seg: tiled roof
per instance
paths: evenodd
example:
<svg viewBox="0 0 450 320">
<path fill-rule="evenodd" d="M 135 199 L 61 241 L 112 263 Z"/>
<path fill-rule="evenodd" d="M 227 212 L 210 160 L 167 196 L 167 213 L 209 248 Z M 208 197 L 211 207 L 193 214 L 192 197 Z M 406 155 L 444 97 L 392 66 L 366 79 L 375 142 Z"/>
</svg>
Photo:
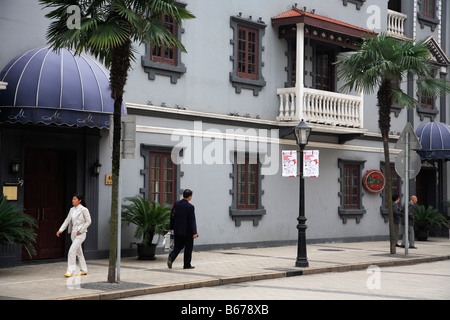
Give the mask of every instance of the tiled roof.
<svg viewBox="0 0 450 320">
<path fill-rule="evenodd" d="M 314 25 L 320 24 L 322 22 L 329 26 L 331 25 L 340 26 L 357 32 L 364 33 L 368 33 L 373 34 L 373 31 L 356 26 L 340 21 L 311 13 L 306 12 L 301 10 L 297 8 L 293 8 L 293 9 L 276 16 L 272 18 L 272 25 L 276 25 L 276 26 L 294 23 L 300 22 L 304 22 L 305 18 L 306 18 L 308 22 L 315 21 Z M 286 20 L 284 24 L 283 20 Z M 321 27 L 325 27 L 322 24 Z"/>
</svg>

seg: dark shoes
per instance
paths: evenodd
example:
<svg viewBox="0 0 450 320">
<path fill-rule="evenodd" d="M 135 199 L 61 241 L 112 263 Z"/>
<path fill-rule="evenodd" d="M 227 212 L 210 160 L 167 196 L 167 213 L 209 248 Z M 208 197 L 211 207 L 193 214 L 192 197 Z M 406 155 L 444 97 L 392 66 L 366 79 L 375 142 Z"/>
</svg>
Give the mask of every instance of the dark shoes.
<svg viewBox="0 0 450 320">
<path fill-rule="evenodd" d="M 173 269 L 172 268 L 173 261 L 171 257 L 169 256 L 167 261 L 167 265 L 169 269 Z M 193 269 L 196 267 L 192 266 L 187 266 L 183 267 L 183 269 Z"/>
</svg>

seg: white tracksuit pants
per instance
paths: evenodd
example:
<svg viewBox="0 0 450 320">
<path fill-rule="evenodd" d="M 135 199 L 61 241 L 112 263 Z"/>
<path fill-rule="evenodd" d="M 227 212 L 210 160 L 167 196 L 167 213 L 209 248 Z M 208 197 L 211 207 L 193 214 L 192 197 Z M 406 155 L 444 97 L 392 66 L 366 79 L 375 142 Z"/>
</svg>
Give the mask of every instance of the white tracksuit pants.
<svg viewBox="0 0 450 320">
<path fill-rule="evenodd" d="M 87 272 L 87 267 L 85 259 L 83 253 L 82 248 L 82 244 L 86 238 L 86 233 L 81 234 L 76 236 L 76 232 L 72 232 L 71 236 L 72 244 L 69 250 L 68 255 L 68 261 L 67 274 L 71 274 L 71 275 L 75 274 L 76 270 L 76 260 L 77 256 L 80 266 L 80 273 Z"/>
</svg>

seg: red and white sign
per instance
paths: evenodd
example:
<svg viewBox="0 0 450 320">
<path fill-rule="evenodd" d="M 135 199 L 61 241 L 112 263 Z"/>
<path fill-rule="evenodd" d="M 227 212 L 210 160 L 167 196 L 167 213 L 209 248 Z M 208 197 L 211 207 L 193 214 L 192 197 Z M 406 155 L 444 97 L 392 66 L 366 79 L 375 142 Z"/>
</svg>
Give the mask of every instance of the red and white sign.
<svg viewBox="0 0 450 320">
<path fill-rule="evenodd" d="M 303 176 L 306 177 L 319 177 L 319 150 L 305 150 L 303 153 L 304 158 L 303 161 Z"/>
<path fill-rule="evenodd" d="M 282 151 L 282 176 L 285 177 L 296 177 L 297 175 L 297 151 L 293 150 L 289 150 L 291 151 Z"/>
</svg>

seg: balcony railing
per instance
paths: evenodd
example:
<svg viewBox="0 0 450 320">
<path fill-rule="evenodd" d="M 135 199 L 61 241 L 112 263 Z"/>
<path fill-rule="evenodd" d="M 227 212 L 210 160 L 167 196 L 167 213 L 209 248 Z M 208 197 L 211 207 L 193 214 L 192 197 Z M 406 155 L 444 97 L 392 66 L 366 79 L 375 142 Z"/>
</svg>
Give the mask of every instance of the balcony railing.
<svg viewBox="0 0 450 320">
<path fill-rule="evenodd" d="M 303 89 L 303 98 L 299 100 L 301 106 L 297 106 L 297 92 L 296 88 L 282 88 L 277 90 L 278 95 L 280 100 L 279 113 L 277 117 L 277 121 L 299 121 L 302 119 L 308 122 L 333 126 L 338 126 L 358 128 L 363 128 L 363 94 L 357 96 L 306 88 Z"/>
<path fill-rule="evenodd" d="M 388 10 L 388 14 L 387 31 L 388 35 L 395 37 L 395 36 L 404 37 L 405 37 L 405 20 L 407 19 L 407 15 L 402 13 L 397 12 L 392 10 Z"/>
</svg>

